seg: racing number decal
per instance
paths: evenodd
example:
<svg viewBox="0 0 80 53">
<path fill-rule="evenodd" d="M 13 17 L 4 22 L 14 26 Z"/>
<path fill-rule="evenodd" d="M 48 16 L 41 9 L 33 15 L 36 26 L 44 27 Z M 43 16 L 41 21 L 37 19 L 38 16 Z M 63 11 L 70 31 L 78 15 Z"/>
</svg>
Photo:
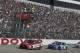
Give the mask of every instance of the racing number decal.
<svg viewBox="0 0 80 53">
<path fill-rule="evenodd" d="M 34 48 L 40 47 L 40 44 L 37 44 L 33 45 L 33 49 Z"/>
</svg>

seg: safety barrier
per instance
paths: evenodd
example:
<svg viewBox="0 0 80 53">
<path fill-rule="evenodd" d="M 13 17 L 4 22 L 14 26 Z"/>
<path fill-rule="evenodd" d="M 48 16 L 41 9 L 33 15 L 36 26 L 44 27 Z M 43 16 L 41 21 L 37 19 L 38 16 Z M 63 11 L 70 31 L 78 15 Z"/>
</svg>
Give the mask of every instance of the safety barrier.
<svg viewBox="0 0 80 53">
<path fill-rule="evenodd" d="M 0 38 L 0 45 L 18 45 L 24 41 L 26 39 L 14 38 Z M 47 45 L 52 43 L 56 41 L 68 43 L 66 44 L 75 44 L 80 41 L 80 40 L 68 40 L 56 39 L 42 39 L 42 43 L 43 45 Z"/>
</svg>

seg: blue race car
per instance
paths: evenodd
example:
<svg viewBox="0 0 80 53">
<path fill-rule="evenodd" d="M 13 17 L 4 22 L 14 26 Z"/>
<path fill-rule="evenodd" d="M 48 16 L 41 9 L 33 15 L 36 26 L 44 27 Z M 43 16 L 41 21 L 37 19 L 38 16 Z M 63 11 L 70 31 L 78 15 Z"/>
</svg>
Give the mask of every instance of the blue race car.
<svg viewBox="0 0 80 53">
<path fill-rule="evenodd" d="M 61 42 L 55 41 L 57 42 L 53 42 L 53 43 L 48 45 L 48 48 L 51 49 L 62 50 L 67 50 L 68 46 L 66 43 L 62 42 Z"/>
</svg>

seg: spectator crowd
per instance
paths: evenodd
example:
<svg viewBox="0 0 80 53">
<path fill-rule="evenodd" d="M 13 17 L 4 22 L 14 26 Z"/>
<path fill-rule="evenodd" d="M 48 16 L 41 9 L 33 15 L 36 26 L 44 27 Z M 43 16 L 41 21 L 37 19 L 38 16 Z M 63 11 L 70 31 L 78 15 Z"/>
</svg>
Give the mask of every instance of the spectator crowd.
<svg viewBox="0 0 80 53">
<path fill-rule="evenodd" d="M 0 5 L 0 30 L 1 34 L 3 32 L 7 33 L 5 32 L 9 32 L 11 33 L 16 32 L 21 34 L 22 33 L 22 35 L 18 35 L 15 37 L 24 37 L 25 35 L 26 39 L 28 37 L 37 38 L 41 38 L 45 39 L 43 38 L 50 39 L 80 39 L 80 14 L 74 11 L 68 11 L 59 9 L 55 9 L 55 7 L 52 12 L 51 8 L 46 7 L 44 6 L 40 6 L 29 3 L 23 3 L 17 2 L 13 0 L 1 0 L 0 3 L 1 7 Z M 15 14 L 16 16 L 16 13 L 24 12 L 24 11 L 28 12 L 32 12 L 32 15 L 30 15 L 34 18 L 32 18 L 30 23 L 23 23 L 22 25 L 25 25 L 26 27 L 24 30 L 23 27 L 21 27 L 21 23 L 18 27 L 17 21 L 19 20 L 17 20 Z M 19 26 L 21 29 L 23 31 L 21 32 L 19 32 L 19 29 L 20 31 Z M 15 35 L 10 36 L 12 35 L 6 37 L 14 37 Z M 24 32 L 26 33 L 23 34 L 23 33 Z"/>
</svg>

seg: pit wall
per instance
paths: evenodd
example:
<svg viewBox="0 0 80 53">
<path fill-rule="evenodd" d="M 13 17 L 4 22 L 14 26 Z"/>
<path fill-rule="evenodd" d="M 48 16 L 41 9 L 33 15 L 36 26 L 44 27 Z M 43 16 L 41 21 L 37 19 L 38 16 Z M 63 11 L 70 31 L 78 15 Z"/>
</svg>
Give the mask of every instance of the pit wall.
<svg viewBox="0 0 80 53">
<path fill-rule="evenodd" d="M 56 41 L 63 42 L 69 44 L 75 44 L 79 42 L 80 40 L 69 40 L 57 39 L 42 39 L 43 43 L 43 45 L 47 45 L 52 43 Z"/>
<path fill-rule="evenodd" d="M 0 38 L 0 45 L 20 45 L 20 43 L 21 43 L 26 39 L 14 38 Z M 79 42 L 80 40 L 68 40 L 56 39 L 42 39 L 42 43 L 43 45 L 47 45 L 52 43 L 56 41 L 68 43 L 66 44 L 75 44 Z"/>
</svg>

